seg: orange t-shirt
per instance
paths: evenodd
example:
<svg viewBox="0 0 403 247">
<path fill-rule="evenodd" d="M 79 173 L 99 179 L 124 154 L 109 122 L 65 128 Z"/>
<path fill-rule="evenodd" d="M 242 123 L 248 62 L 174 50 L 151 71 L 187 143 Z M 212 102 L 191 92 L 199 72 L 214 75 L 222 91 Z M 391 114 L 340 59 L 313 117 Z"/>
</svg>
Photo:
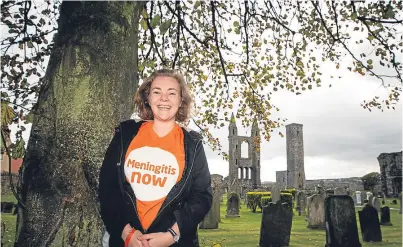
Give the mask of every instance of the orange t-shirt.
<svg viewBox="0 0 403 247">
<path fill-rule="evenodd" d="M 136 196 L 136 204 L 139 218 L 144 229 L 148 229 L 155 218 L 172 187 L 181 179 L 185 163 L 185 158 L 183 138 L 183 132 L 179 125 L 175 124 L 174 128 L 165 136 L 160 137 L 153 131 L 153 122 L 151 121 L 142 124 L 137 134 L 130 144 L 126 153 L 124 169 L 126 179 L 130 184 Z"/>
</svg>

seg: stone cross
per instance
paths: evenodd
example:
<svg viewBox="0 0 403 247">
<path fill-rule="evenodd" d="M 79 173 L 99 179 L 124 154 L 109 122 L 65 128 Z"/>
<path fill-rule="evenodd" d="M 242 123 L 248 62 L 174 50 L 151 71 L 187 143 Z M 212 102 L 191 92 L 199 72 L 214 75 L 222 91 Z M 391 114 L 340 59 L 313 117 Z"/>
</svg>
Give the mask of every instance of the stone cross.
<svg viewBox="0 0 403 247">
<path fill-rule="evenodd" d="M 261 226 L 260 232 L 259 247 L 287 246 L 289 246 L 290 238 L 292 223 L 292 213 L 289 211 L 287 203 L 281 203 L 281 200 L 276 203 L 270 203 L 265 207 L 263 208 Z"/>
<path fill-rule="evenodd" d="M 378 214 L 377 210 L 372 206 L 370 204 L 366 204 L 363 209 L 362 211 L 358 211 L 359 216 L 359 220 L 361 228 L 362 237 L 363 241 L 368 242 L 381 242 L 382 240 L 382 236 Z"/>
<path fill-rule="evenodd" d="M 326 247 L 361 247 L 361 244 L 359 240 L 357 222 L 355 214 L 355 210 L 354 203 L 351 197 L 347 195 L 334 195 L 326 198 L 325 201 L 326 234 Z"/>
</svg>

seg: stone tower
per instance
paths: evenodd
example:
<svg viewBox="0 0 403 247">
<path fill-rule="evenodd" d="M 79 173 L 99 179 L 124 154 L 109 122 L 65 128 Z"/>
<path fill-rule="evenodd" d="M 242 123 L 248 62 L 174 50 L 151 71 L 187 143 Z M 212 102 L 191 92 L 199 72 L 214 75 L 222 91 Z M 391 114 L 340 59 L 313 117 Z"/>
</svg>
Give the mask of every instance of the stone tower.
<svg viewBox="0 0 403 247">
<path fill-rule="evenodd" d="M 229 125 L 229 137 L 228 135 L 229 143 L 229 168 L 228 193 L 236 192 L 243 198 L 246 192 L 255 188 L 260 187 L 261 183 L 260 176 L 260 150 L 256 141 L 257 141 L 260 136 L 260 131 L 256 121 L 253 123 L 250 137 L 242 136 L 238 136 L 238 132 L 234 115 L 232 113 Z M 243 142 L 246 142 L 248 146 L 248 157 L 241 157 L 241 146 Z"/>
<path fill-rule="evenodd" d="M 286 125 L 286 136 L 287 158 L 287 187 L 290 188 L 301 189 L 305 189 L 305 184 L 304 159 L 303 133 L 303 125 L 301 124 L 291 123 L 293 124 Z"/>
</svg>

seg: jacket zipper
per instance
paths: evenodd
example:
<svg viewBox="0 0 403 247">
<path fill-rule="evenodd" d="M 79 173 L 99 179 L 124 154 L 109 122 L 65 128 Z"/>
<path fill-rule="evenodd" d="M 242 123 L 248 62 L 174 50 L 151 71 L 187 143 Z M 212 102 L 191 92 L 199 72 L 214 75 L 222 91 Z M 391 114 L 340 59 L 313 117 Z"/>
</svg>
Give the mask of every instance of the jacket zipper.
<svg viewBox="0 0 403 247">
<path fill-rule="evenodd" d="M 118 163 L 117 164 L 119 171 L 118 169 L 118 173 L 121 173 L 123 168 L 120 167 L 123 159 L 123 154 L 124 150 L 123 143 L 123 135 L 121 125 L 119 124 L 121 139 L 121 148 L 120 159 Z M 135 203 L 134 204 L 133 200 L 128 192 L 125 190 L 124 185 L 125 184 L 122 184 L 122 180 L 121 176 L 118 176 L 119 182 L 122 186 L 123 191 L 126 193 L 131 201 L 136 213 L 137 218 L 140 219 Z M 141 223 L 140 224 L 140 228 L 142 228 Z M 124 172 L 123 171 L 123 176 L 125 176 Z M 123 180 L 123 183 L 124 183 L 125 180 Z M 138 228 L 137 230 L 139 230 Z"/>
<path fill-rule="evenodd" d="M 148 228 L 146 231 L 145 229 L 145 235 L 147 232 L 147 230 L 150 229 L 154 222 L 156 222 L 158 218 L 161 214 L 164 209 L 169 205 L 180 195 L 186 184 L 190 176 L 194 163 L 196 154 L 196 150 L 200 142 L 200 139 L 196 144 L 196 146 L 194 150 L 194 154 L 190 169 L 185 181 L 181 189 L 170 202 L 169 202 L 160 210 L 159 211 L 154 220 Z"/>
</svg>

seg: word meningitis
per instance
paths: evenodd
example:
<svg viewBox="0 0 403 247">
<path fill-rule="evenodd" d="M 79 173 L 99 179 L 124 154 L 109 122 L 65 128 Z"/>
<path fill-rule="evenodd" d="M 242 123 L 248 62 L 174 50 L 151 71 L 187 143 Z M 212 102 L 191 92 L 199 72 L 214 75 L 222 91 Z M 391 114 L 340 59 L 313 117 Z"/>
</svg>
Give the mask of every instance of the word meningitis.
<svg viewBox="0 0 403 247">
<path fill-rule="evenodd" d="M 138 169 L 151 171 L 155 173 L 155 174 L 159 174 L 161 173 L 173 175 L 176 173 L 176 169 L 166 165 L 154 165 L 149 163 L 151 162 L 137 162 L 134 160 L 129 159 L 127 165 L 127 167 L 130 167 Z"/>
</svg>

